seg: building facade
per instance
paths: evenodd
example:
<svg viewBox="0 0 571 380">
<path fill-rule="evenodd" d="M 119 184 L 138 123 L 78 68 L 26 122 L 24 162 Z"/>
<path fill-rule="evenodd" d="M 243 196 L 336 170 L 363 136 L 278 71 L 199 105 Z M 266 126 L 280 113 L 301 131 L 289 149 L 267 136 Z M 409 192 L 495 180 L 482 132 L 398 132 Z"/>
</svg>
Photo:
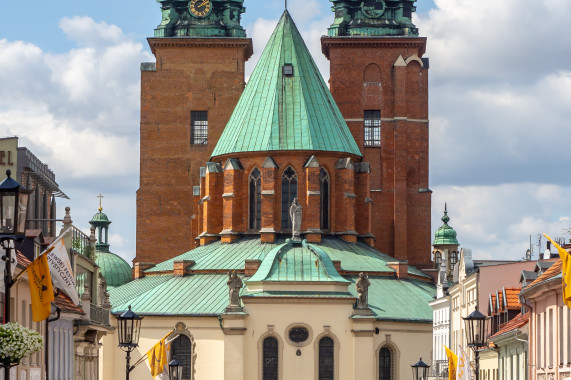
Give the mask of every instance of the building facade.
<svg viewBox="0 0 571 380">
<path fill-rule="evenodd" d="M 209 160 L 244 89 L 244 64 L 252 54 L 252 44 L 240 24 L 243 1 L 212 0 L 204 17 L 173 0 L 165 0 L 161 2 L 162 20 L 149 44 L 157 62 L 141 65 L 141 156 L 140 187 L 137 193 L 137 254 L 134 262 L 155 264 L 197 246 L 200 227 L 199 203 L 194 198 L 200 194 L 201 167 Z M 430 249 L 430 192 L 428 182 L 428 61 L 424 56 L 426 41 L 411 22 L 415 2 L 395 0 L 381 10 L 361 5 L 361 1 L 334 1 L 335 19 L 322 43 L 322 50 L 330 62 L 330 84 L 332 99 L 338 105 L 341 117 L 347 125 L 360 156 L 370 172 L 368 198 L 371 205 L 371 229 L 364 232 L 356 227 L 335 225 L 346 230 L 326 229 L 334 233 L 348 232 L 357 238 L 370 239 L 377 250 L 421 268 L 430 267 L 430 259 L 426 254 Z M 208 233 L 219 237 L 224 228 L 220 225 L 211 227 Z M 245 225 L 243 229 L 233 232 L 238 235 L 259 230 Z M 287 232 L 288 227 L 277 224 L 273 227 L 277 234 Z M 153 248 L 157 244 L 164 248 L 160 252 Z"/>
<path fill-rule="evenodd" d="M 244 90 L 236 91 L 236 103 L 210 153 L 200 165 L 190 200 L 194 208 L 190 226 L 199 246 L 191 250 L 161 244 L 161 239 L 153 240 L 146 251 L 138 251 L 134 267 L 134 280 L 109 291 L 114 315 L 130 309 L 143 317 L 139 348 L 132 353 L 134 363 L 167 333 L 173 338 L 170 355 L 183 363 L 183 379 L 363 379 L 396 380 L 410 376 L 410 365 L 432 354 L 432 312 L 428 304 L 435 292 L 432 277 L 416 267 L 431 261 L 429 246 L 425 251 L 426 259 L 409 247 L 398 259 L 377 249 L 372 225 L 377 222 L 373 205 L 372 166 L 362 152 L 363 139 L 356 139 L 286 9 L 269 40 Z M 238 1 L 211 1 L 211 7 L 193 9 L 192 2 L 184 17 L 172 22 L 174 33 L 185 38 L 160 37 L 156 44 L 166 50 L 186 46 L 189 56 L 197 44 L 216 43 L 228 30 L 216 29 L 211 17 L 224 17 L 216 8 L 226 3 L 231 15 Z M 412 51 L 418 52 L 421 42 L 409 28 L 411 1 L 397 1 L 385 14 L 351 1 L 351 17 L 367 8 L 367 14 L 359 14 L 373 25 L 382 17 L 397 27 L 370 29 L 371 39 L 394 38 L 380 33 L 393 33 L 411 41 Z M 116 334 L 104 336 L 100 379 L 123 377 L 125 368 L 124 355 L 117 346 Z M 240 35 L 223 46 L 234 49 L 233 75 L 228 76 L 229 96 L 233 94 L 232 77 L 242 75 L 245 46 L 237 49 L 235 43 L 250 43 Z M 407 179 L 398 182 L 397 210 L 430 194 L 406 188 Z M 179 109 L 190 115 L 190 138 L 204 129 L 204 110 L 189 103 Z M 157 56 L 156 73 L 167 67 L 175 69 L 176 50 Z M 367 123 L 368 136 L 378 140 L 381 120 L 374 111 L 375 122 Z M 426 75 L 421 58 L 408 60 L 413 76 Z M 151 379 L 146 360 L 130 376 Z M 162 1 L 163 16 L 173 16 L 175 2 Z M 173 218 L 167 229 L 179 228 L 186 234 L 184 219 Z M 162 208 L 181 207 L 180 194 L 172 193 L 177 202 L 154 204 Z M 142 232 L 155 219 L 137 219 Z M 331 51 L 338 49 L 330 44 L 338 38 L 334 35 L 327 43 Z M 188 92 L 179 105 L 195 97 Z M 175 240 L 178 232 L 160 237 Z M 157 123 L 149 130 L 157 137 Z M 192 59 L 211 60 L 207 54 Z M 157 115 L 168 112 L 168 108 L 157 109 Z M 141 197 L 139 207 L 148 207 Z M 168 181 L 177 181 L 171 172 Z M 142 124 L 147 118 L 143 109 Z"/>
</svg>

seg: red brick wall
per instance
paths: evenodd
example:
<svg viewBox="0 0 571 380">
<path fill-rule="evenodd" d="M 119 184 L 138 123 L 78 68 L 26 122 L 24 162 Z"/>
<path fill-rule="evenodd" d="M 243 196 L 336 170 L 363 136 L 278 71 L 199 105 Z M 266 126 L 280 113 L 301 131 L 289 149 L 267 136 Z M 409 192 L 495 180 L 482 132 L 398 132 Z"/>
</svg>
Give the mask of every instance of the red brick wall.
<svg viewBox="0 0 571 380">
<path fill-rule="evenodd" d="M 199 184 L 199 169 L 209 158 L 244 88 L 244 63 L 252 53 L 251 39 L 232 39 L 166 38 L 148 40 L 156 59 L 156 71 L 141 71 L 140 175 L 140 186 L 137 192 L 137 250 L 135 262 L 161 262 L 193 248 L 195 235 L 191 231 L 191 216 L 199 212 L 193 209 L 192 187 Z M 191 110 L 208 112 L 208 145 L 190 145 L 190 114 Z M 194 231 L 203 229 L 198 224 Z"/>
<path fill-rule="evenodd" d="M 371 164 L 370 186 L 372 191 L 372 231 L 376 238 L 375 245 L 377 249 L 398 259 L 408 260 L 411 266 L 430 267 L 430 193 L 418 191 L 428 188 L 428 69 L 411 56 L 423 57 L 426 42 L 425 38 L 401 38 L 379 37 L 364 38 L 338 37 L 322 37 L 322 49 L 330 62 L 330 89 L 346 121 L 364 156 L 363 160 Z M 363 111 L 381 109 L 381 147 L 364 147 Z M 395 66 L 400 55 L 403 59 Z"/>
</svg>

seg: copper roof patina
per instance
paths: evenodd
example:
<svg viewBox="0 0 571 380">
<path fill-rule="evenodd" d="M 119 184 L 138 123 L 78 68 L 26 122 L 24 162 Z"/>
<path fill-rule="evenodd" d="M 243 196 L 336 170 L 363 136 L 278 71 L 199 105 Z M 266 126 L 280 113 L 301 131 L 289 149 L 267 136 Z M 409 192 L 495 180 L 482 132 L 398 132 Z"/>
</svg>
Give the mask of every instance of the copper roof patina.
<svg viewBox="0 0 571 380">
<path fill-rule="evenodd" d="M 286 9 L 279 21 L 262 54 L 229 121 L 226 126 L 212 154 L 213 157 L 232 153 L 283 150 L 306 150 L 340 152 L 361 156 L 359 149 L 345 121 L 298 30 Z"/>
<path fill-rule="evenodd" d="M 228 303 L 227 271 L 236 269 L 246 285 L 251 282 L 307 282 L 346 285 L 347 291 L 314 289 L 310 286 L 305 290 L 272 289 L 249 293 L 245 285 L 242 289 L 242 296 L 246 298 L 270 297 L 305 298 L 351 298 L 357 296 L 354 284 L 360 271 L 369 273 L 369 306 L 378 320 L 418 322 L 424 323 L 432 320 L 432 311 L 428 304 L 436 292 L 427 275 L 413 267 L 408 267 L 409 278 L 403 279 L 397 278 L 394 270 L 386 264 L 397 260 L 361 243 L 349 243 L 337 237 L 324 236 L 321 243 L 307 243 L 295 245 L 283 238 L 272 244 L 260 242 L 260 237 L 242 237 L 231 244 L 223 244 L 219 241 L 199 247 L 144 271 L 146 276 L 109 291 L 114 313 L 126 310 L 130 304 L 133 310 L 141 315 L 174 316 L 215 316 L 223 313 Z M 261 260 L 259 270 L 251 277 L 244 277 L 245 260 Z M 189 260 L 188 272 L 183 276 L 173 276 L 174 260 Z M 336 269 L 334 261 L 340 261 L 340 271 Z"/>
</svg>

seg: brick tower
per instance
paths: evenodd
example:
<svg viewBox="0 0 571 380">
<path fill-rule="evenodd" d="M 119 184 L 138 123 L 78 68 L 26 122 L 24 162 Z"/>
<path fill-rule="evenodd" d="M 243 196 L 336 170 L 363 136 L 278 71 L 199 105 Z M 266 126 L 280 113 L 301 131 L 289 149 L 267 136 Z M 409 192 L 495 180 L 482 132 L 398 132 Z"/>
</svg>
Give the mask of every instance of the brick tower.
<svg viewBox="0 0 571 380">
<path fill-rule="evenodd" d="M 346 121 L 363 155 L 363 160 L 371 164 L 371 197 L 373 201 L 372 230 L 376 238 L 375 248 L 398 259 L 408 260 L 410 264 L 422 267 L 430 267 L 430 221 L 431 192 L 428 186 L 428 146 L 429 142 L 428 125 L 428 60 L 422 57 L 425 51 L 426 38 L 418 37 L 418 31 L 411 21 L 415 0 L 332 0 L 335 17 L 326 37 L 322 37 L 322 51 L 330 62 L 330 90 Z"/>
<path fill-rule="evenodd" d="M 195 236 L 191 232 L 191 222 L 196 211 L 193 205 L 193 191 L 197 191 L 200 181 L 200 168 L 208 160 L 244 88 L 244 63 L 252 55 L 252 43 L 240 25 L 240 16 L 246 10 L 242 6 L 243 0 L 213 0 L 197 1 L 159 0 L 162 12 L 162 22 L 155 30 L 155 37 L 147 39 L 157 63 L 142 63 L 141 68 L 140 176 L 140 186 L 137 192 L 137 250 L 134 262 L 145 263 L 158 263 L 195 247 Z"/>
</svg>

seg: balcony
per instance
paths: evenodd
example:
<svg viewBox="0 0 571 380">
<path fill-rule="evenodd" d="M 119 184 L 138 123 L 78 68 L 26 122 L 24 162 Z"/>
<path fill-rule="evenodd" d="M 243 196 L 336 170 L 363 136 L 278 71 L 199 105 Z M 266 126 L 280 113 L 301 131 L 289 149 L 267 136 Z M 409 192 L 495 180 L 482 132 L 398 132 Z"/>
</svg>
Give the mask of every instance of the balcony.
<svg viewBox="0 0 571 380">
<path fill-rule="evenodd" d="M 90 318 L 92 323 L 108 326 L 109 326 L 109 310 L 98 306 L 92 303 L 90 305 Z"/>
</svg>

